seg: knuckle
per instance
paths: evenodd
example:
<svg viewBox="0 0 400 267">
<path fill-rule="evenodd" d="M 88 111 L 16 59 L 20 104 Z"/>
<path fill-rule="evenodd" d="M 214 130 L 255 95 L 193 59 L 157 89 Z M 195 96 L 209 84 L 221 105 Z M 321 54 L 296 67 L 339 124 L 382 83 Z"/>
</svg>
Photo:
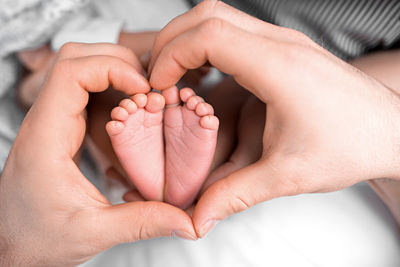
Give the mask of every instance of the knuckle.
<svg viewBox="0 0 400 267">
<path fill-rule="evenodd" d="M 66 43 L 61 47 L 59 51 L 60 57 L 64 57 L 63 58 L 70 56 L 74 54 L 76 50 L 80 45 L 79 43 L 69 42 L 67 43 Z"/>
<path fill-rule="evenodd" d="M 221 180 L 216 183 L 218 185 L 216 190 L 222 194 L 227 194 L 227 202 L 228 212 L 229 214 L 233 214 L 241 212 L 245 210 L 254 205 L 255 201 L 250 195 L 246 195 L 240 194 L 231 189 L 234 187 L 229 180 L 223 181 L 225 180 Z"/>
<path fill-rule="evenodd" d="M 306 35 L 303 33 L 297 30 L 292 29 L 290 28 L 285 29 L 287 30 L 288 34 L 290 34 L 294 39 L 301 40 L 305 39 Z"/>
<path fill-rule="evenodd" d="M 292 29 L 288 29 L 288 33 L 292 36 L 292 38 L 300 44 L 314 47 L 316 44 L 310 37 L 302 32 Z"/>
<path fill-rule="evenodd" d="M 120 45 L 115 45 L 118 49 L 122 55 L 123 57 L 127 58 L 130 62 L 135 61 L 137 60 L 136 56 L 132 50 L 124 46 Z"/>
<path fill-rule="evenodd" d="M 293 42 L 289 42 L 291 43 L 275 43 L 275 50 L 284 55 L 281 59 L 283 64 L 290 66 L 290 65 L 303 64 L 308 61 L 310 60 L 308 59 L 313 57 L 310 54 L 310 47 L 307 45 L 302 44 L 304 43 Z"/>
<path fill-rule="evenodd" d="M 200 29 L 203 35 L 205 35 L 205 37 L 209 37 L 211 39 L 216 39 L 214 38 L 222 35 L 220 34 L 223 34 L 223 30 L 224 32 L 226 22 L 224 20 L 217 18 L 211 18 L 209 19 L 208 19 L 202 23 Z"/>
<path fill-rule="evenodd" d="M 210 0 L 204 0 L 194 8 L 193 7 L 193 11 L 197 16 L 202 17 L 213 16 L 220 5 L 221 4 L 220 1 Z"/>
<path fill-rule="evenodd" d="M 250 201 L 241 196 L 235 196 L 234 201 L 233 207 L 234 209 L 233 211 L 236 213 L 238 213 L 248 209 L 249 208 L 253 205 Z"/>
<path fill-rule="evenodd" d="M 151 227 L 144 222 L 147 222 L 152 221 L 152 215 L 155 211 L 151 205 L 146 205 L 141 211 L 141 217 L 142 217 L 137 228 L 132 232 L 132 240 L 146 240 L 152 238 L 152 234 Z"/>
</svg>

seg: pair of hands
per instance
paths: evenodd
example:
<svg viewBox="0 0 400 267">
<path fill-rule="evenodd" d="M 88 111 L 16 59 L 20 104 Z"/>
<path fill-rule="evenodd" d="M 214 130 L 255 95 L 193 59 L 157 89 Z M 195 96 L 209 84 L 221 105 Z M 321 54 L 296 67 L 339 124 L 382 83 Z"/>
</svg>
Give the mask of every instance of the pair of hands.
<svg viewBox="0 0 400 267">
<path fill-rule="evenodd" d="M 120 243 L 173 234 L 188 238 L 203 237 L 216 222 L 257 203 L 277 197 L 312 192 L 324 192 L 340 189 L 364 180 L 383 177 L 399 179 L 399 142 L 400 100 L 391 90 L 335 57 L 298 32 L 268 24 L 246 15 L 220 2 L 209 0 L 175 19 L 162 30 L 155 43 L 150 63 L 150 85 L 139 73 L 139 63 L 130 50 L 112 45 L 84 45 L 72 44 L 64 46 L 39 97 L 25 119 L 11 152 L 2 176 L 0 186 L 0 228 L 2 259 L 4 263 L 17 261 L 53 265 L 73 265 L 86 260 L 103 250 Z M 72 160 L 82 143 L 85 131 L 84 109 L 88 100 L 88 92 L 100 92 L 111 86 L 127 94 L 149 92 L 150 86 L 160 90 L 168 88 L 175 84 L 188 69 L 196 69 L 207 62 L 235 78 L 237 82 L 267 104 L 266 125 L 263 138 L 263 154 L 259 161 L 234 173 L 210 186 L 197 203 L 191 219 L 185 212 L 164 203 L 150 202 L 136 202 L 113 206 L 86 180 Z"/>
</svg>

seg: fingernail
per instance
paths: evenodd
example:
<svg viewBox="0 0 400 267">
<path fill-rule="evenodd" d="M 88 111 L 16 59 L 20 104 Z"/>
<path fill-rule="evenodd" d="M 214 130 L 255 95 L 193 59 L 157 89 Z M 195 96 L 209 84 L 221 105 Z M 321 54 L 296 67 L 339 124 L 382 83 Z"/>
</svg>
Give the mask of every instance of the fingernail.
<svg viewBox="0 0 400 267">
<path fill-rule="evenodd" d="M 193 240 L 191 241 L 197 240 L 197 237 L 194 236 L 186 232 L 178 230 L 176 230 L 171 232 L 171 237 L 177 237 L 188 240 Z"/>
<path fill-rule="evenodd" d="M 199 232 L 199 234 L 201 238 L 205 236 L 212 228 L 216 226 L 216 224 L 220 221 L 213 219 L 208 221 L 203 225 L 203 226 Z"/>
</svg>

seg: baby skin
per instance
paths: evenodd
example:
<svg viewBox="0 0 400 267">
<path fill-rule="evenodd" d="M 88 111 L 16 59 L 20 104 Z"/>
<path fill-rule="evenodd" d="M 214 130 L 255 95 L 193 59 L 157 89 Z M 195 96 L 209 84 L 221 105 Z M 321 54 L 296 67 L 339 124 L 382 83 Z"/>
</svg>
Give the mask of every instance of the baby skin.
<svg viewBox="0 0 400 267">
<path fill-rule="evenodd" d="M 112 120 L 105 126 L 110 137 L 114 150 L 129 178 L 134 184 L 143 197 L 149 200 L 162 200 L 181 208 L 187 208 L 195 199 L 209 173 L 210 166 L 212 162 L 216 145 L 219 122 L 212 107 L 190 89 L 186 88 L 179 91 L 175 86 L 163 91 L 162 95 L 157 93 L 139 94 L 121 101 L 120 105 L 112 110 L 111 115 Z"/>
</svg>

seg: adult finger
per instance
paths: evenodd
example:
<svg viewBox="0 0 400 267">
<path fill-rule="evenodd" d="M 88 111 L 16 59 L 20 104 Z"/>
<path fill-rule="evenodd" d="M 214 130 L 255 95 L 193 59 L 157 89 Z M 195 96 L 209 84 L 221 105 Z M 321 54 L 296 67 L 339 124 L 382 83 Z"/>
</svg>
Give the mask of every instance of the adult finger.
<svg viewBox="0 0 400 267">
<path fill-rule="evenodd" d="M 136 189 L 132 189 L 123 195 L 123 200 L 127 202 L 137 202 L 142 201 L 140 202 L 146 201 L 143 197 Z M 190 207 L 184 210 L 191 218 L 192 215 L 194 210 L 194 206 L 192 204 Z"/>
<path fill-rule="evenodd" d="M 144 70 L 139 60 L 132 50 L 126 47 L 119 45 L 107 43 L 97 43 L 93 44 L 77 43 L 65 43 L 60 50 L 58 57 L 58 61 L 69 59 L 80 58 L 78 57 L 95 56 L 99 55 L 102 56 L 111 56 L 119 58 L 124 61 L 133 66 L 140 74 L 144 75 Z"/>
<path fill-rule="evenodd" d="M 216 18 L 229 22 L 239 28 L 252 33 L 257 34 L 277 40 L 283 41 L 306 40 L 308 38 L 299 33 L 298 34 L 293 30 L 270 24 L 251 16 L 224 3 L 220 1 L 212 0 L 205 0 L 189 11 L 177 17 L 169 23 L 162 30 L 158 35 L 152 50 L 149 72 L 151 72 L 153 66 L 163 48 L 171 41 L 181 34 L 191 29 L 196 27 L 209 19 Z"/>
<path fill-rule="evenodd" d="M 208 61 L 212 65 L 221 71 L 233 76 L 238 83 L 252 92 L 259 98 L 265 102 L 267 95 L 273 91 L 279 92 L 279 86 L 266 86 L 271 84 L 276 85 L 281 77 L 271 74 L 276 70 L 285 66 L 285 60 L 287 52 L 285 48 L 285 44 L 277 43 L 269 39 L 248 32 L 220 19 L 209 19 L 200 25 L 180 35 L 164 47 L 154 65 L 150 78 L 150 83 L 153 88 L 160 90 L 169 88 L 179 81 L 180 79 L 188 69 L 195 69 L 203 65 Z M 269 91 L 259 90 L 262 88 L 270 88 Z"/>
<path fill-rule="evenodd" d="M 251 165 L 231 174 L 225 178 L 217 182 L 209 187 L 199 200 L 195 208 L 193 215 L 193 221 L 197 233 L 199 237 L 203 237 L 218 221 L 222 220 L 228 216 L 242 211 L 256 204 L 281 196 L 291 195 L 297 193 L 297 189 L 285 175 L 286 172 L 274 164 L 265 160 L 261 160 L 256 163 Z"/>
<path fill-rule="evenodd" d="M 121 243 L 131 242 L 164 236 L 178 236 L 182 238 L 193 240 L 197 239 L 191 219 L 185 212 L 177 208 L 162 202 L 142 202 L 138 201 L 112 206 L 105 207 L 92 213 L 86 211 L 81 215 L 85 218 L 77 218 L 80 222 L 84 222 L 89 227 L 88 231 L 92 234 L 92 238 L 97 239 L 101 238 L 104 249 L 108 248 Z"/>
<path fill-rule="evenodd" d="M 67 153 L 71 158 L 78 150 L 84 137 L 85 129 L 85 120 L 83 114 L 88 101 L 88 92 L 100 92 L 105 90 L 111 85 L 116 89 L 121 91 L 129 95 L 136 93 L 147 93 L 150 89 L 147 80 L 141 75 L 129 64 L 116 57 L 106 56 L 92 56 L 80 58 L 62 60 L 56 63 L 53 69 L 49 79 L 42 90 L 38 99 L 27 116 L 35 116 L 23 127 L 30 127 L 22 133 L 31 133 L 30 137 L 22 140 L 30 140 L 29 143 L 39 142 L 49 148 L 45 151 L 54 155 L 46 155 L 52 158 L 61 156 L 66 157 L 61 153 Z M 43 133 L 42 129 L 46 129 L 46 134 Z M 40 146 L 36 145 L 36 149 Z"/>
</svg>

